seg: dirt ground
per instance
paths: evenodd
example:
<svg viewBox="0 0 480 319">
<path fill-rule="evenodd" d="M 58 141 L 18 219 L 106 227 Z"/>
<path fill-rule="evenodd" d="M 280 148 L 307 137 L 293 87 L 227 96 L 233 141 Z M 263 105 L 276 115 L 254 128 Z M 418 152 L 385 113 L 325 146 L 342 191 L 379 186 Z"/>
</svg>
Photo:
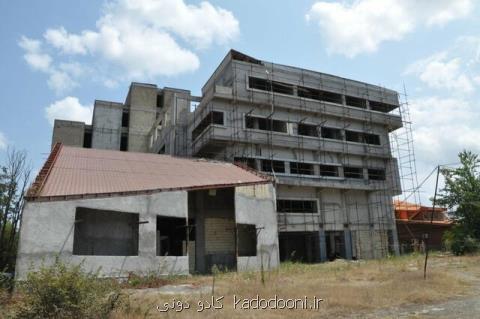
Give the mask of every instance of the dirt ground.
<svg viewBox="0 0 480 319">
<path fill-rule="evenodd" d="M 172 283 L 167 287 L 143 289 L 129 289 L 124 291 L 128 297 L 122 307 L 112 317 L 116 319 L 127 318 L 312 318 L 480 318 L 480 256 L 458 257 L 435 254 L 429 261 L 427 279 L 423 280 L 423 256 L 407 256 L 382 260 L 348 262 L 344 261 L 312 265 L 289 263 L 283 264 L 279 269 L 265 273 L 263 285 L 260 272 L 234 273 L 223 273 L 215 276 L 214 290 L 212 299 L 213 276 L 195 276 Z"/>
</svg>

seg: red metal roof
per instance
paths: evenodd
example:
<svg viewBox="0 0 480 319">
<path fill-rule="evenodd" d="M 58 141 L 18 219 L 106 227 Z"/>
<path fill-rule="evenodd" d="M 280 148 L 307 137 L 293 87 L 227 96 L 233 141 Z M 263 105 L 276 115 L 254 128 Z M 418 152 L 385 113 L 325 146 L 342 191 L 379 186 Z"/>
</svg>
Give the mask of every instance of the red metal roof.
<svg viewBox="0 0 480 319">
<path fill-rule="evenodd" d="M 448 217 L 446 213 L 447 209 L 443 207 L 435 207 L 436 217 L 434 214 L 434 219 L 432 223 L 431 219 L 431 215 L 433 211 L 433 207 L 424 206 L 399 200 L 394 200 L 395 213 L 396 217 L 396 221 L 401 223 L 420 224 L 450 225 L 453 223 Z"/>
<path fill-rule="evenodd" d="M 51 152 L 57 151 L 54 157 L 50 156 L 42 170 L 47 173 L 39 174 L 32 188 L 28 191 L 28 199 L 32 200 L 51 199 L 64 199 L 69 197 L 96 196 L 108 196 L 116 194 L 148 193 L 156 191 L 228 187 L 244 185 L 268 183 L 272 182 L 269 178 L 246 170 L 233 164 L 229 163 L 199 159 L 190 159 L 154 154 L 80 148 L 61 145 L 57 145 Z"/>
</svg>

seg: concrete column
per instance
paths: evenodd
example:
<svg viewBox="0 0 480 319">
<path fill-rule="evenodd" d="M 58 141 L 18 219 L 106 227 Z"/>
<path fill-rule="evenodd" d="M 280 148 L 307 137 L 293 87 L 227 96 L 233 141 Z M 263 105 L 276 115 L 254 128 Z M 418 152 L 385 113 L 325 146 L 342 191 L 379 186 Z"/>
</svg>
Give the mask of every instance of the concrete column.
<svg viewBox="0 0 480 319">
<path fill-rule="evenodd" d="M 319 231 L 319 242 L 320 258 L 320 262 L 324 262 L 327 261 L 327 252 L 326 243 L 325 232 L 323 228 L 320 228 Z"/>
<path fill-rule="evenodd" d="M 347 260 L 351 260 L 352 258 L 352 246 L 351 233 L 350 229 L 344 229 L 344 234 L 345 252 L 345 256 Z"/>
<path fill-rule="evenodd" d="M 201 192 L 197 192 L 195 200 L 196 200 L 195 223 L 195 239 L 196 243 L 195 252 L 195 262 L 196 270 L 202 273 L 206 271 L 205 258 L 205 225 L 204 204 L 203 197 Z"/>
<path fill-rule="evenodd" d="M 156 256 L 157 245 L 156 244 L 157 239 L 156 226 L 156 216 L 152 215 L 140 214 L 139 219 L 139 223 L 138 227 L 139 229 L 138 256 L 145 257 L 152 257 Z"/>
<path fill-rule="evenodd" d="M 341 177 L 345 177 L 344 174 L 344 170 L 343 166 L 339 166 L 338 169 L 338 176 Z"/>
</svg>

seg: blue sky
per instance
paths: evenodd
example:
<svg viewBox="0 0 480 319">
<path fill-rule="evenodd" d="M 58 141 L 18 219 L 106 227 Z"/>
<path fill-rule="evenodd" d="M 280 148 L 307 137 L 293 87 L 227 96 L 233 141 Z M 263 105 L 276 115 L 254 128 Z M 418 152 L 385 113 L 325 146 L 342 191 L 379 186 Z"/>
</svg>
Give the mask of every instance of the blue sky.
<svg viewBox="0 0 480 319">
<path fill-rule="evenodd" d="M 465 148 L 480 152 L 480 115 L 477 102 L 480 96 L 480 7 L 472 0 L 437 0 L 404 0 L 310 1 L 303 0 L 277 1 L 211 1 L 205 2 L 185 0 L 33 1 L 0 1 L 1 22 L 0 35 L 0 92 L 3 100 L 0 106 L 0 157 L 4 156 L 8 145 L 27 150 L 35 168 L 40 167 L 49 152 L 53 116 L 79 120 L 88 119 L 94 99 L 124 101 L 130 81 L 150 82 L 163 86 L 186 88 L 196 94 L 229 49 L 233 48 L 264 60 L 320 71 L 401 90 L 405 83 L 411 108 L 418 170 L 420 181 L 436 164 L 455 162 L 457 153 Z M 427 198 L 433 183 L 428 182 L 424 191 Z"/>
</svg>

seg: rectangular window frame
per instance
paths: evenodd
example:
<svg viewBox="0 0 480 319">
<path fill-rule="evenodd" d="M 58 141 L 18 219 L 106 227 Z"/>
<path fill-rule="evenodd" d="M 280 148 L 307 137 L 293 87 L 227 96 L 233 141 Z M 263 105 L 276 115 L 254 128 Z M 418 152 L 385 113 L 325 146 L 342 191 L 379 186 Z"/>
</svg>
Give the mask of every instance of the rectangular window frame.
<svg viewBox="0 0 480 319">
<path fill-rule="evenodd" d="M 343 169 L 344 173 L 344 177 L 346 178 L 359 179 L 363 179 L 364 177 L 363 173 L 363 169 L 362 167 L 350 166 L 344 166 Z"/>
<path fill-rule="evenodd" d="M 318 199 L 314 198 L 300 198 L 302 199 L 296 198 L 278 198 L 276 204 L 277 202 L 276 208 L 277 206 L 277 213 L 286 213 L 303 214 L 301 213 L 308 214 L 318 214 L 319 208 L 319 203 Z"/>
<path fill-rule="evenodd" d="M 339 177 L 339 166 L 333 165 L 324 164 L 320 164 L 319 167 L 320 176 L 323 177 Z"/>
<path fill-rule="evenodd" d="M 368 173 L 368 178 L 369 180 L 378 181 L 385 181 L 386 179 L 386 170 L 382 168 L 369 168 L 367 169 Z"/>
<path fill-rule="evenodd" d="M 314 164 L 302 162 L 289 162 L 290 168 L 290 174 L 297 175 L 315 176 Z"/>
</svg>

